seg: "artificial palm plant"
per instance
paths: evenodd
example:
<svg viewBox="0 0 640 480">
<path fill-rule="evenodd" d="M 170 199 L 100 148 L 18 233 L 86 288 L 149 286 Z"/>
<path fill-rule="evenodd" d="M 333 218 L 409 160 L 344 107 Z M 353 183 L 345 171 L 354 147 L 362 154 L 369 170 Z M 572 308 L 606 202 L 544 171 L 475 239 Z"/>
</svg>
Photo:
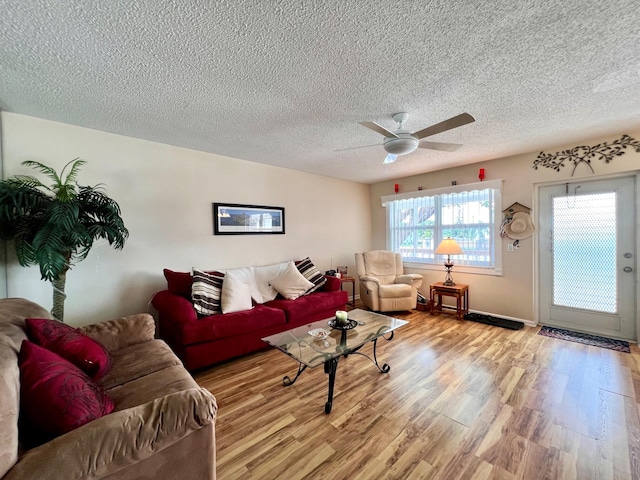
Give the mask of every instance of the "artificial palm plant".
<svg viewBox="0 0 640 480">
<path fill-rule="evenodd" d="M 121 217 L 119 205 L 107 196 L 99 185 L 94 187 L 77 185 L 77 177 L 80 169 L 86 162 L 77 158 L 66 164 L 59 175 L 50 167 L 35 161 L 26 161 L 21 164 L 37 169 L 52 181 L 51 185 L 46 185 L 33 176 L 19 175 L 0 182 L 0 237 L 13 240 L 18 261 L 23 266 L 38 265 L 43 279 L 51 282 L 53 287 L 53 316 L 63 322 L 65 293 L 66 273 L 76 263 L 86 258 L 95 240 L 103 238 L 116 249 L 122 249 L 129 234 Z"/>
</svg>

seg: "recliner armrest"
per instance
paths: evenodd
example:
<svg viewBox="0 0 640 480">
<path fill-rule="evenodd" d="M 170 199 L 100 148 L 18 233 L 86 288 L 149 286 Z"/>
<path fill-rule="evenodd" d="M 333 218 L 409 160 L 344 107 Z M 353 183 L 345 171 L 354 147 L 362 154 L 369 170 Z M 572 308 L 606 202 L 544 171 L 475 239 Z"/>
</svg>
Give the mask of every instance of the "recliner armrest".
<svg viewBox="0 0 640 480">
<path fill-rule="evenodd" d="M 394 283 L 402 283 L 406 284 L 411 285 L 418 281 L 421 283 L 423 278 L 423 276 L 419 274 L 402 274 L 404 275 L 397 276 Z"/>
<path fill-rule="evenodd" d="M 194 388 L 167 395 L 142 405 L 112 413 L 95 420 L 26 453 L 4 478 L 4 480 L 46 478 L 50 480 L 63 480 L 108 477 L 131 465 L 139 462 L 174 444 L 194 431 L 215 422 L 217 410 L 216 398 L 207 390 L 202 388 Z"/>
<path fill-rule="evenodd" d="M 153 317 L 145 312 L 140 314 L 132 315 L 84 326 L 79 327 L 78 330 L 101 343 L 109 351 L 114 351 L 128 346 L 153 340 L 155 335 L 155 323 Z"/>
<path fill-rule="evenodd" d="M 359 279 L 360 282 L 366 282 L 368 281 L 373 282 L 378 285 L 382 284 L 381 283 L 380 279 L 376 278 L 378 277 L 368 276 L 360 276 Z"/>
</svg>

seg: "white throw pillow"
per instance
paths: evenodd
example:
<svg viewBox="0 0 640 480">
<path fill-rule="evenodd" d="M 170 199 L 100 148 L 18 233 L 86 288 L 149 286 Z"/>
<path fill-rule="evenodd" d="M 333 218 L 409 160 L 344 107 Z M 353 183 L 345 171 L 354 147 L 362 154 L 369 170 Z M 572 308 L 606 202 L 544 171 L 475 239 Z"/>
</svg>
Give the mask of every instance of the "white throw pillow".
<svg viewBox="0 0 640 480">
<path fill-rule="evenodd" d="M 293 261 L 291 261 L 285 270 L 277 277 L 271 281 L 271 284 L 284 298 L 293 300 L 304 294 L 308 289 L 314 286 L 314 284 L 306 279 L 297 269 Z"/>
<path fill-rule="evenodd" d="M 264 266 L 252 267 L 253 272 L 256 285 L 262 297 L 262 303 L 273 300 L 275 299 L 278 293 L 273 287 L 270 282 L 281 274 L 288 266 L 289 262 L 283 262 L 281 263 Z"/>
<path fill-rule="evenodd" d="M 239 280 L 243 283 L 248 286 L 251 298 L 257 303 L 261 304 L 265 302 L 264 301 L 255 280 L 254 273 L 252 267 L 244 267 L 227 270 L 225 273 L 229 273 L 235 276 Z"/>
<path fill-rule="evenodd" d="M 229 271 L 225 274 L 221 295 L 221 308 L 223 314 L 253 309 L 251 298 L 251 291 L 250 286 L 237 276 Z"/>
</svg>

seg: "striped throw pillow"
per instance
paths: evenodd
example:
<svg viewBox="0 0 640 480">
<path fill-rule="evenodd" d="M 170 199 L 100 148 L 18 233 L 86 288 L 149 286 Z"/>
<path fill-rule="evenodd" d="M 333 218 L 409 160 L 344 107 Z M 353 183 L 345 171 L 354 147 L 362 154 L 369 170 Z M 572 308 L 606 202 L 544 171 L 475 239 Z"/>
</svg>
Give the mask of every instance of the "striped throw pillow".
<svg viewBox="0 0 640 480">
<path fill-rule="evenodd" d="M 221 307 L 221 294 L 224 274 L 220 272 L 215 272 L 207 273 L 193 268 L 193 278 L 191 295 L 194 308 L 199 315 L 204 316 L 218 314 L 222 312 Z"/>
<path fill-rule="evenodd" d="M 305 258 L 305 259 L 295 262 L 296 266 L 298 270 L 306 279 L 314 284 L 314 285 L 307 290 L 304 294 L 305 295 L 312 293 L 318 290 L 326 283 L 326 279 L 323 274 L 319 271 L 311 261 L 309 257 Z"/>
</svg>

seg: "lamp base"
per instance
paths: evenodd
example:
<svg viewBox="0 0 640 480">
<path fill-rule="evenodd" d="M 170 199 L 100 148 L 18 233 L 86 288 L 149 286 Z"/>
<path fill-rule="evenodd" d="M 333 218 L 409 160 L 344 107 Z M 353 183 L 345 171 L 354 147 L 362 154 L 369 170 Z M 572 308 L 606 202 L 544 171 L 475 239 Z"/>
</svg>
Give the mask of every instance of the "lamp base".
<svg viewBox="0 0 640 480">
<path fill-rule="evenodd" d="M 453 280 L 451 273 L 452 268 L 454 264 L 452 262 L 448 261 L 444 263 L 446 270 L 445 282 L 444 280 L 443 285 L 446 286 L 454 286 L 456 285 Z"/>
</svg>

